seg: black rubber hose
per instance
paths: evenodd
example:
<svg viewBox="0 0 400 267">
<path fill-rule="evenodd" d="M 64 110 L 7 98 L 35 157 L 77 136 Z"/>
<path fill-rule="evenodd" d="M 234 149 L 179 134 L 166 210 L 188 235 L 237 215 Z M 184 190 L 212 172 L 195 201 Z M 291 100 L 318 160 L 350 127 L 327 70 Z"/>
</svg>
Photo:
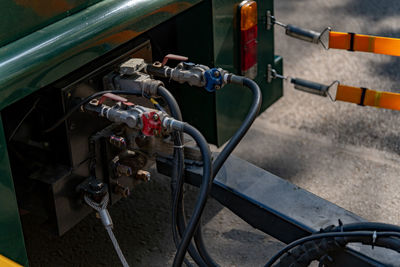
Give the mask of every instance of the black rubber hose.
<svg viewBox="0 0 400 267">
<path fill-rule="evenodd" d="M 201 216 L 205 206 L 212 183 L 212 177 L 211 154 L 207 142 L 200 132 L 192 126 L 186 123 L 185 122 L 183 131 L 191 136 L 196 142 L 200 150 L 202 156 L 203 162 L 203 172 L 202 183 L 200 187 L 200 191 L 191 217 L 185 230 L 178 248 L 174 259 L 173 266 L 176 267 L 181 266 L 185 256 L 187 250 L 193 236 L 199 224 Z"/>
<path fill-rule="evenodd" d="M 176 119 L 180 121 L 182 121 L 182 116 L 179 105 L 178 104 L 174 97 L 170 92 L 169 90 L 162 86 L 159 86 L 157 89 L 157 94 L 161 97 L 166 101 L 169 108 L 172 116 Z"/>
<path fill-rule="evenodd" d="M 183 186 L 183 176 L 184 160 L 183 149 L 178 147 L 182 145 L 179 133 L 173 133 L 174 143 L 176 147 L 174 149 L 173 164 L 173 168 L 171 178 L 171 186 L 172 208 L 172 222 L 171 222 L 173 238 L 176 248 L 178 248 L 180 241 L 180 237 L 184 231 L 179 227 L 178 210 L 180 209 L 179 204 L 179 196 L 181 193 Z M 189 253 L 196 263 L 201 264 L 203 263 L 203 261 L 191 243 L 188 248 Z M 187 266 L 190 267 L 193 265 L 185 258 L 184 261 Z"/>
<path fill-rule="evenodd" d="M 235 76 L 235 79 L 231 79 L 236 81 L 234 83 L 240 84 L 250 89 L 253 95 L 252 102 L 250 109 L 246 117 L 241 125 L 221 152 L 218 156 L 213 163 L 213 172 L 214 178 L 218 172 L 229 156 L 239 143 L 247 132 L 253 123 L 257 116 L 260 110 L 262 102 L 262 96 L 261 91 L 258 85 L 253 80 L 243 77 L 239 76 Z"/>
<path fill-rule="evenodd" d="M 178 207 L 175 203 L 175 195 L 179 194 L 179 181 L 182 180 L 182 176 L 184 165 L 184 156 L 182 146 L 182 133 L 173 132 L 172 135 L 174 142 L 173 166 L 172 170 L 171 181 L 171 194 L 173 199 L 172 204 L 172 228 L 173 238 L 176 248 L 177 248 L 180 242 L 178 232 L 176 226 L 176 215 Z M 159 96 L 161 96 L 166 102 L 170 111 L 172 116 L 177 120 L 182 121 L 182 117 L 181 112 L 179 106 L 176 101 L 172 94 L 165 88 L 160 86 L 157 90 Z M 188 267 L 192 266 L 190 262 L 185 258 L 185 262 Z"/>
<path fill-rule="evenodd" d="M 178 231 L 180 236 L 183 236 L 186 226 L 186 220 L 184 214 L 185 214 L 184 210 L 183 195 L 183 188 L 184 180 L 182 175 L 183 171 L 183 164 L 177 168 L 180 172 L 171 178 L 176 181 L 174 187 L 171 183 L 172 194 L 173 200 L 172 217 L 173 215 L 172 224 L 173 237 L 177 248 L 178 248 L 179 242 Z M 198 253 L 195 247 L 190 242 L 188 249 L 189 254 L 192 258 L 198 265 L 202 267 L 206 267 L 207 265 Z M 185 258 L 185 264 L 190 267 L 191 265 Z M 173 177 L 177 177 L 177 179 L 173 178 Z"/>
<path fill-rule="evenodd" d="M 173 218 L 172 221 L 172 228 L 173 237 L 175 244 L 178 249 L 178 241 L 179 243 L 178 233 L 182 237 L 186 228 L 186 223 L 183 200 L 183 164 L 178 166 L 178 162 L 174 160 L 173 164 L 173 173 L 171 179 L 171 187 L 173 200 L 172 213 Z M 188 249 L 189 254 L 192 258 L 199 266 L 203 267 L 208 266 L 197 252 L 195 247 L 190 242 Z M 167 77 L 165 71 L 169 67 L 160 67 L 162 68 L 155 67 L 150 64 L 146 66 L 145 72 L 159 77 Z M 163 90 L 163 88 L 159 87 L 158 94 L 165 99 L 173 98 L 172 94 L 167 90 Z M 173 107 L 169 107 L 172 113 L 172 109 L 179 109 L 179 105 Z M 175 147 L 180 147 L 182 144 L 175 143 Z M 174 117 L 182 122 L 182 117 L 178 118 Z M 190 266 L 190 265 L 185 258 L 186 265 Z M 179 167 L 180 172 L 176 171 Z M 175 153 L 174 159 L 177 154 Z"/>
<path fill-rule="evenodd" d="M 351 239 L 350 243 L 351 242 L 360 242 L 365 241 L 364 237 L 365 238 L 372 238 L 376 233 L 376 240 L 382 237 L 395 237 L 400 238 L 400 232 L 384 232 L 364 231 L 359 231 L 355 232 L 344 232 L 322 233 L 314 234 L 297 240 L 287 245 L 270 259 L 264 267 L 270 267 L 283 255 L 295 247 L 303 244 L 310 241 L 327 238 L 341 238 L 339 237 L 348 238 L 358 237 L 361 239 Z M 398 248 L 394 249 L 398 251 Z"/>
<path fill-rule="evenodd" d="M 250 89 L 253 95 L 252 102 L 250 109 L 246 117 L 239 128 L 218 156 L 213 163 L 213 180 L 229 156 L 239 143 L 247 132 L 253 123 L 257 116 L 260 110 L 262 102 L 262 96 L 261 91 L 258 85 L 252 80 L 244 77 L 238 76 L 234 77 L 235 83 L 240 84 Z M 206 248 L 204 240 L 203 240 L 201 223 L 200 223 L 194 237 L 194 240 L 198 251 L 208 266 L 212 266 L 214 267 L 219 265 L 212 259 Z"/>
<path fill-rule="evenodd" d="M 400 252 L 400 241 L 398 238 L 388 237 L 383 237 L 377 238 L 374 242 L 371 236 L 366 237 L 347 237 L 325 238 L 306 242 L 292 249 L 287 253 L 284 254 L 275 265 L 275 267 L 284 267 L 288 266 L 307 267 L 314 261 L 319 261 L 325 257 L 323 256 L 328 256 L 332 253 L 343 249 L 348 243 L 358 243 L 390 249 Z M 319 262 L 323 264 L 325 262 Z"/>
<path fill-rule="evenodd" d="M 206 266 L 212 267 L 216 267 L 219 266 L 216 262 L 211 256 L 207 250 L 203 236 L 202 230 L 201 221 L 200 221 L 199 225 L 195 233 L 194 237 L 194 241 L 196 245 L 197 250 L 200 255 L 205 262 L 206 262 Z"/>
<path fill-rule="evenodd" d="M 172 179 L 171 184 L 173 194 L 173 198 L 172 217 L 173 215 L 172 225 L 173 229 L 172 229 L 174 241 L 176 245 L 178 241 L 177 230 L 182 237 L 186 228 L 186 224 L 184 208 L 183 197 L 183 184 L 184 184 L 182 175 L 183 171 L 183 164 L 182 166 L 182 172 L 179 174 L 173 171 Z M 201 267 L 210 266 L 210 261 L 212 264 L 212 259 L 208 256 L 208 252 L 202 255 L 198 253 L 190 241 L 188 248 L 189 254 L 196 263 Z M 150 74 L 160 77 L 169 77 L 165 76 L 167 67 L 158 68 L 151 65 L 147 65 L 145 71 Z M 165 90 L 159 90 L 157 93 L 165 99 L 173 96 L 169 91 Z M 202 240 L 202 235 L 196 239 L 199 240 L 200 237 L 200 244 L 195 246 L 202 248 L 204 246 Z M 174 159 L 174 169 L 178 167 Z M 185 260 L 186 265 L 190 266 L 186 259 Z M 173 183 L 177 183 L 176 186 L 172 186 Z M 175 144 L 176 147 L 181 145 Z M 182 121 L 182 118 L 178 120 Z"/>
<path fill-rule="evenodd" d="M 342 232 L 357 231 L 371 231 L 384 232 L 382 231 L 389 232 L 399 232 L 400 234 L 400 227 L 398 226 L 384 223 L 374 222 L 361 222 L 359 223 L 353 223 L 347 224 L 340 226 L 338 226 L 328 231 L 331 232 L 339 232 L 344 231 Z"/>
<path fill-rule="evenodd" d="M 398 238 L 388 237 L 383 237 L 379 238 L 373 243 L 371 236 L 367 237 L 358 237 L 346 238 L 345 242 L 336 242 L 336 240 L 332 238 L 328 239 L 327 238 L 313 241 L 306 242 L 293 249 L 288 253 L 282 255 L 279 262 L 276 266 L 287 266 L 294 263 L 298 266 L 308 266 L 313 260 L 318 260 L 325 254 L 341 248 L 348 243 L 357 242 L 368 245 L 372 245 L 386 248 L 394 250 L 400 253 L 400 241 Z M 365 231 L 376 231 L 378 235 L 381 232 L 395 232 L 400 233 L 400 227 L 395 225 L 373 222 L 360 222 L 330 227 L 320 230 L 331 233 L 340 232 Z"/>
<path fill-rule="evenodd" d="M 178 200 L 182 197 L 183 185 L 183 177 L 184 159 L 182 143 L 183 137 L 182 133 L 173 133 L 174 145 L 175 145 L 174 152 L 173 169 L 171 177 L 171 188 L 173 201 L 172 208 L 172 230 L 174 242 L 178 249 L 179 243 L 179 239 L 178 232 L 182 236 L 184 232 L 186 223 L 184 217 L 183 200 Z M 157 91 L 158 95 L 162 97 L 167 103 L 169 109 L 173 117 L 182 122 L 182 115 L 178 104 L 172 94 L 164 87 L 160 86 Z M 191 243 L 188 248 L 189 254 L 199 266 L 206 266 L 204 262 Z M 185 263 L 187 266 L 191 266 L 190 262 L 185 259 Z M 178 204 L 182 202 L 182 206 Z"/>
</svg>

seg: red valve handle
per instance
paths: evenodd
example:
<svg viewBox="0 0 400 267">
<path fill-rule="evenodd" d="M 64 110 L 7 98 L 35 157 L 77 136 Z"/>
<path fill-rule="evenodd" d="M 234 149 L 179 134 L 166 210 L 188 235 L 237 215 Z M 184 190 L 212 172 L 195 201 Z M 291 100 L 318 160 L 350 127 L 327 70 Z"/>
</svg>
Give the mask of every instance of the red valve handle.
<svg viewBox="0 0 400 267">
<path fill-rule="evenodd" d="M 99 101 L 99 104 L 103 104 L 106 99 L 110 99 L 118 102 L 128 102 L 128 100 L 127 99 L 117 95 L 111 93 L 107 93 L 103 95 L 102 96 Z"/>
<path fill-rule="evenodd" d="M 173 54 L 169 54 L 165 56 L 162 62 L 162 66 L 165 66 L 169 59 L 173 60 L 182 61 L 187 61 L 188 59 L 188 57 L 187 57 Z"/>
</svg>

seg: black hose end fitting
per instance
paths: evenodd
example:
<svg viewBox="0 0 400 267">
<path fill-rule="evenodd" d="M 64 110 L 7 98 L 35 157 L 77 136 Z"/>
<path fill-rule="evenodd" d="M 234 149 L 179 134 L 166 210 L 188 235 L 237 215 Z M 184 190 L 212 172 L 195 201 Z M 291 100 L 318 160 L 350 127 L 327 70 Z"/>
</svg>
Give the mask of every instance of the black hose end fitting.
<svg viewBox="0 0 400 267">
<path fill-rule="evenodd" d="M 241 76 L 239 76 L 232 74 L 228 74 L 228 76 L 226 80 L 227 83 L 237 84 L 238 85 L 243 86 L 243 84 L 245 77 Z"/>
</svg>

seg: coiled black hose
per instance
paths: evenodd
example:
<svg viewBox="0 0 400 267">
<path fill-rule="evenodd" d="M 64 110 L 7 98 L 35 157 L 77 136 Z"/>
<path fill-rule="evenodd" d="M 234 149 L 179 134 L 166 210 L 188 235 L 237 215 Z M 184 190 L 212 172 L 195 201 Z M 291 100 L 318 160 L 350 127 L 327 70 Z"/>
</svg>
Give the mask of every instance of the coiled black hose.
<svg viewBox="0 0 400 267">
<path fill-rule="evenodd" d="M 304 267 L 309 266 L 312 261 L 319 260 L 330 253 L 341 249 L 349 243 L 353 243 L 357 242 L 362 244 L 376 246 L 391 249 L 400 252 L 400 239 L 391 237 L 383 237 L 377 238 L 374 242 L 371 236 L 363 237 L 358 236 L 354 237 L 349 237 L 334 238 L 323 238 L 313 241 L 309 241 L 295 247 L 280 257 L 279 261 L 275 266 L 277 267 L 282 266 L 289 266 L 294 265 L 300 267 Z M 400 233 L 400 228 L 399 226 L 382 223 L 368 222 L 353 223 L 344 225 L 343 226 L 340 221 L 340 226 L 330 226 L 324 229 L 321 229 L 321 233 L 328 233 L 363 231 L 368 231 L 377 232 L 377 236 L 382 232 L 395 232 Z"/>
<path fill-rule="evenodd" d="M 174 159 L 173 164 L 174 164 L 173 171 L 171 178 L 171 189 L 173 201 L 172 212 L 172 229 L 174 241 L 177 249 L 179 245 L 179 239 L 178 235 L 183 236 L 184 231 L 186 227 L 186 224 L 183 200 L 183 186 L 184 182 L 183 175 L 183 161 Z M 206 267 L 206 264 L 195 248 L 192 243 L 190 243 L 188 249 L 189 254 L 198 265 L 202 267 Z M 192 264 L 185 259 L 185 264 L 188 266 L 192 266 Z M 176 146 L 181 143 L 177 143 Z M 180 157 L 179 153 L 177 157 Z"/>
<path fill-rule="evenodd" d="M 373 241 L 372 236 L 366 236 L 362 237 L 359 236 L 355 237 L 346 237 L 324 238 L 306 242 L 292 249 L 288 253 L 284 254 L 274 266 L 279 267 L 293 266 L 300 267 L 307 267 L 314 261 L 322 261 L 321 264 L 324 264 L 324 260 L 329 260 L 329 254 L 339 250 L 343 250 L 346 245 L 350 243 L 361 243 L 365 245 L 370 245 L 394 250 L 400 253 L 400 241 L 398 238 L 390 237 L 380 237 Z"/>
<path fill-rule="evenodd" d="M 353 223 L 341 225 L 335 227 L 328 231 L 331 232 L 338 232 L 363 231 L 371 231 L 384 232 L 382 231 L 391 232 L 400 232 L 400 227 L 398 226 L 384 223 L 374 222 L 361 222 L 357 223 Z"/>
<path fill-rule="evenodd" d="M 203 174 L 202 183 L 200 187 L 200 191 L 191 217 L 185 230 L 181 241 L 179 245 L 174 259 L 173 266 L 176 267 L 181 266 L 185 256 L 187 250 L 190 244 L 192 238 L 199 224 L 201 216 L 205 206 L 212 183 L 212 177 L 211 154 L 207 142 L 200 132 L 192 126 L 186 123 L 184 123 L 183 131 L 191 136 L 196 142 L 200 150 L 202 156 L 203 162 Z"/>
<path fill-rule="evenodd" d="M 183 184 L 184 186 L 183 177 L 183 164 L 178 166 L 176 160 L 177 154 L 174 152 L 173 171 L 171 177 L 171 185 L 173 202 L 172 211 L 172 217 L 173 215 L 172 224 L 172 230 L 174 241 L 178 249 L 178 234 L 182 237 L 186 228 L 186 223 L 184 207 L 183 200 Z M 155 76 L 166 78 L 171 74 L 171 68 L 167 67 L 160 68 L 154 67 L 150 64 L 146 66 L 145 72 Z M 197 252 L 195 247 L 190 242 L 188 249 L 189 254 L 196 263 L 201 267 L 206 267 L 208 266 L 203 259 Z M 191 266 L 191 265 L 185 258 L 185 262 L 187 266 Z M 183 144 L 175 144 L 176 147 L 179 147 Z M 177 168 L 181 170 L 177 173 Z M 167 69 L 169 71 L 167 74 Z M 164 98 L 167 96 L 163 96 Z"/>
<path fill-rule="evenodd" d="M 386 243 L 383 238 L 393 237 L 400 238 L 400 232 L 385 232 L 363 231 L 358 231 L 354 232 L 344 232 L 322 233 L 314 234 L 300 239 L 293 242 L 286 246 L 271 258 L 264 267 L 270 267 L 283 255 L 295 247 L 311 241 L 318 240 L 326 238 L 335 238 L 336 242 L 338 242 L 344 245 L 349 243 L 360 242 L 366 244 L 370 244 L 378 246 L 382 246 L 399 251 L 400 247 L 392 247 L 393 245 L 397 245 L 397 243 L 394 244 L 390 242 Z M 376 240 L 372 240 L 374 235 L 376 235 Z M 341 237 L 343 239 L 337 239 Z"/>
<path fill-rule="evenodd" d="M 183 177 L 184 159 L 182 143 L 183 137 L 181 133 L 173 133 L 174 145 L 173 168 L 171 178 L 171 190 L 173 202 L 172 205 L 172 230 L 174 242 L 178 249 L 180 239 L 178 235 L 183 236 L 186 224 L 184 215 L 183 196 Z M 182 115 L 179 106 L 171 93 L 163 86 L 159 86 L 157 92 L 167 103 L 167 104 L 172 116 L 177 120 L 182 121 Z M 189 244 L 188 249 L 189 254 L 199 266 L 206 266 L 203 260 L 197 252 L 195 248 L 192 244 Z M 190 262 L 185 259 L 186 265 L 191 266 Z"/>
</svg>

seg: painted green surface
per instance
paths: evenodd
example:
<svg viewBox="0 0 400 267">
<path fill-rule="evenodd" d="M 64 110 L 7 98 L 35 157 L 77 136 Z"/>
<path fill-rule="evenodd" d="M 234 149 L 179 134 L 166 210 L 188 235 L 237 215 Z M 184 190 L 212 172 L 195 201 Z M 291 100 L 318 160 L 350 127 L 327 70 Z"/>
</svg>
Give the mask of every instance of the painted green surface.
<svg viewBox="0 0 400 267">
<path fill-rule="evenodd" d="M 20 221 L 19 214 L 10 167 L 2 121 L 0 116 L 0 254 L 14 261 L 26 266 L 28 265 L 27 255 L 26 254 L 22 229 Z"/>
<path fill-rule="evenodd" d="M 1 12 L 0 23 L 0 46 L 4 45 L 25 36 L 54 22 L 77 12 L 102 0 L 0 0 L 0 7 Z"/>
<path fill-rule="evenodd" d="M 177 18 L 177 41 L 178 45 L 177 50 L 181 54 L 189 57 L 189 61 L 210 66 L 214 65 L 213 37 L 212 18 L 212 8 L 211 1 L 205 1 Z M 217 134 L 217 130 L 215 118 L 216 107 L 215 100 L 215 94 L 207 92 L 203 88 L 191 87 L 187 85 L 181 85 L 176 93 L 177 99 L 182 110 L 184 120 L 198 128 L 210 143 L 215 143 Z"/>
<path fill-rule="evenodd" d="M 213 0 L 214 22 L 213 21 L 214 30 L 214 44 L 215 66 L 222 66 L 226 69 L 235 73 L 239 73 L 239 67 L 237 63 L 238 51 L 236 45 L 238 36 L 234 33 L 238 33 L 237 25 L 234 15 L 236 9 L 230 0 Z M 229 85 L 216 93 L 216 122 L 218 134 L 217 139 L 218 144 L 221 145 L 228 140 L 241 124 L 249 109 L 251 102 L 251 94 L 248 89 L 237 86 Z M 275 65 L 274 46 L 274 34 L 273 30 L 267 31 L 265 25 L 266 17 L 265 15 L 267 10 L 273 10 L 273 0 L 265 0 L 261 1 L 257 1 L 258 9 L 258 73 L 255 80 L 262 90 L 263 99 L 262 112 L 282 96 L 282 87 L 280 83 L 276 83 L 268 84 L 266 77 L 268 64 Z M 280 63 L 278 58 L 278 64 Z"/>
<path fill-rule="evenodd" d="M 171 0 L 104 0 L 82 11 L 61 20 L 14 42 L 0 48 L 0 110 L 14 102 L 20 99 L 60 78 L 118 46 L 200 2 L 202 0 L 187 0 L 183 1 Z"/>
<path fill-rule="evenodd" d="M 240 1 L 224 0 L 205 1 L 185 14 L 181 15 L 178 20 L 178 52 L 189 57 L 189 61 L 223 68 L 234 73 L 238 74 L 238 40 L 235 16 Z M 182 109 L 185 120 L 200 129 L 209 142 L 220 146 L 228 140 L 241 124 L 249 109 L 251 102 L 251 94 L 248 89 L 232 85 L 227 85 L 216 93 L 208 93 L 203 89 L 184 86 L 176 93 L 180 105 Z M 266 78 L 268 63 L 277 68 L 282 68 L 282 58 L 274 56 L 274 41 L 273 30 L 267 31 L 265 27 L 266 15 L 266 10 L 273 10 L 273 0 L 257 1 L 258 5 L 258 74 L 255 80 L 260 85 L 263 95 L 262 112 L 282 96 L 282 83 L 276 80 L 272 84 L 268 84 Z"/>
</svg>

